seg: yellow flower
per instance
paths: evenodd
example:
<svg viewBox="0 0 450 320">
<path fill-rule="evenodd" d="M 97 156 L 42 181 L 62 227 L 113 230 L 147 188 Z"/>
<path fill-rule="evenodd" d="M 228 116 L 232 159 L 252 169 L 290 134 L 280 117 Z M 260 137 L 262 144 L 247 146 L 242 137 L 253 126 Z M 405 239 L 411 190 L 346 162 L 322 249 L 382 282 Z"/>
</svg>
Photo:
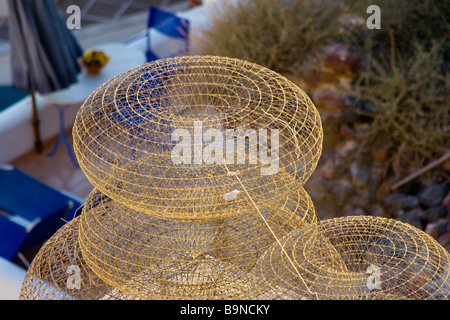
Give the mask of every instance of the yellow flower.
<svg viewBox="0 0 450 320">
<path fill-rule="evenodd" d="M 86 50 L 83 56 L 82 60 L 84 65 L 89 66 L 100 66 L 102 67 L 108 63 L 110 59 L 110 56 L 106 55 L 105 55 L 103 51 L 87 50 Z"/>
</svg>

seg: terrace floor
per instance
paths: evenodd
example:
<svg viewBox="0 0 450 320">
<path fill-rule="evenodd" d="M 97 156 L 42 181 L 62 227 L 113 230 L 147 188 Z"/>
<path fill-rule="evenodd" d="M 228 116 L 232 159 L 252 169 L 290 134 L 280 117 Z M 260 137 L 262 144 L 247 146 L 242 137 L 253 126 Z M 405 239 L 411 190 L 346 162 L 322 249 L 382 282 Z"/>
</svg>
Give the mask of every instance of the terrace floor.
<svg viewBox="0 0 450 320">
<path fill-rule="evenodd" d="M 53 188 L 59 190 L 64 190 L 84 200 L 85 200 L 93 188 L 81 169 L 74 166 L 69 157 L 68 151 L 64 145 L 60 144 L 54 155 L 50 156 L 47 155 L 52 149 L 57 137 L 54 138 L 44 143 L 44 150 L 39 155 L 36 151 L 32 150 L 10 163 L 18 169 L 32 177 Z M 71 130 L 67 130 L 66 133 L 67 140 L 72 144 L 72 139 Z"/>
</svg>

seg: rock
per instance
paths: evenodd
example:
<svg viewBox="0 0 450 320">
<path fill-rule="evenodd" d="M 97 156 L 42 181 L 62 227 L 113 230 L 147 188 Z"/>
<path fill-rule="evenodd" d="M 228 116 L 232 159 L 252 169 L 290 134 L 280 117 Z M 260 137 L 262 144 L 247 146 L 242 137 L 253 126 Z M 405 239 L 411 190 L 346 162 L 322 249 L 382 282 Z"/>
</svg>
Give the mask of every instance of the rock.
<svg viewBox="0 0 450 320">
<path fill-rule="evenodd" d="M 361 116 L 369 116 L 369 119 L 372 119 L 372 115 L 373 116 L 377 113 L 377 109 L 374 103 L 368 100 L 363 99 L 359 99 L 354 102 L 353 106 Z"/>
<path fill-rule="evenodd" d="M 345 209 L 344 216 L 359 216 L 366 215 L 365 211 L 361 208 L 350 208 L 346 210 Z"/>
<path fill-rule="evenodd" d="M 357 131 L 357 135 L 359 136 L 363 136 L 370 132 L 371 128 L 370 124 L 366 123 L 355 123 L 353 126 L 353 128 Z"/>
<path fill-rule="evenodd" d="M 386 178 L 386 170 L 385 166 L 378 162 L 373 162 L 371 167 L 370 170 L 370 179 L 371 183 L 370 188 L 370 197 L 373 198 L 376 194 L 378 189 L 383 182 Z"/>
<path fill-rule="evenodd" d="M 390 152 L 391 146 L 392 145 L 386 144 L 385 145 L 377 146 L 371 148 L 371 155 L 374 161 L 377 162 L 383 162 L 387 161 Z"/>
<path fill-rule="evenodd" d="M 450 221 L 449 221 L 445 219 L 440 219 L 440 220 L 430 223 L 427 224 L 425 230 L 426 233 L 430 234 L 433 238 L 437 239 L 443 236 L 443 235 L 450 234 Z"/>
<path fill-rule="evenodd" d="M 336 145 L 335 149 L 336 153 L 337 156 L 343 158 L 347 157 L 353 153 L 358 147 L 358 145 L 356 141 L 352 140 L 346 140 Z"/>
<path fill-rule="evenodd" d="M 387 180 L 382 180 L 381 182 L 376 189 L 376 190 L 373 196 L 375 198 L 386 203 L 386 199 L 391 193 L 391 185 L 392 183 L 390 179 L 385 179 Z M 384 204 L 384 207 L 387 212 L 390 211 Z"/>
<path fill-rule="evenodd" d="M 332 159 L 327 159 L 323 165 L 321 165 L 317 168 L 317 172 L 318 174 L 321 178 L 332 179 L 334 176 L 335 167 L 334 163 Z"/>
<path fill-rule="evenodd" d="M 313 91 L 312 95 L 315 105 L 319 108 L 323 108 L 327 110 L 335 112 L 340 111 L 345 107 L 345 96 L 339 92 L 328 87 L 322 87 Z"/>
<path fill-rule="evenodd" d="M 390 207 L 394 210 L 399 211 L 397 210 L 402 210 L 407 211 L 419 207 L 420 203 L 418 197 L 410 195 L 400 193 L 396 193 L 394 194 L 388 195 L 385 200 L 385 202 L 386 206 Z"/>
<path fill-rule="evenodd" d="M 357 55 L 351 52 L 349 45 L 341 43 L 334 43 L 325 46 L 323 53 L 325 57 L 325 65 L 329 68 L 338 72 L 345 73 L 351 73 L 358 74 L 361 72 L 362 68 L 361 58 Z"/>
<path fill-rule="evenodd" d="M 438 229 L 437 226 L 437 222 L 432 222 L 434 223 L 428 223 L 426 226 L 424 231 L 428 234 L 435 239 L 438 239 L 439 235 Z"/>
<path fill-rule="evenodd" d="M 343 13 L 345 14 L 340 15 L 338 19 L 341 24 L 345 26 L 344 30 L 352 29 L 355 27 L 362 28 L 366 26 L 366 20 L 361 17 L 360 15 L 348 13 Z"/>
<path fill-rule="evenodd" d="M 339 133 L 339 127 L 340 123 L 339 118 L 339 112 L 332 112 L 324 110 L 319 109 L 319 113 L 321 117 L 323 126 L 323 134 L 326 138 L 323 142 L 323 147 L 324 151 L 329 150 L 335 148 L 336 145 L 343 140 Z"/>
<path fill-rule="evenodd" d="M 342 123 L 339 129 L 340 135 L 344 138 L 348 140 L 354 140 L 357 132 L 354 128 L 345 123 Z"/>
<path fill-rule="evenodd" d="M 428 209 L 423 212 L 423 220 L 427 223 L 438 221 L 439 219 L 444 218 L 447 216 L 447 210 L 442 206 L 435 206 Z"/>
<path fill-rule="evenodd" d="M 394 173 L 395 181 L 397 181 L 406 176 L 410 173 L 409 167 L 409 163 L 407 163 L 403 162 L 402 157 L 397 154 L 398 155 L 395 155 L 393 160 L 391 163 L 392 170 Z"/>
<path fill-rule="evenodd" d="M 421 218 L 422 223 L 424 223 L 424 210 L 419 207 L 418 208 L 410 209 L 412 210 L 408 210 L 406 211 L 412 212 L 416 215 Z"/>
<path fill-rule="evenodd" d="M 398 220 L 409 224 L 421 230 L 423 229 L 423 225 L 422 224 L 420 215 L 415 211 L 410 211 L 403 213 L 398 219 Z"/>
<path fill-rule="evenodd" d="M 368 171 L 358 162 L 357 163 L 356 161 L 351 163 L 350 168 L 351 177 L 353 185 L 357 188 L 362 188 L 368 185 L 370 180 L 370 175 Z"/>
<path fill-rule="evenodd" d="M 360 99 L 356 100 L 352 97 L 345 97 L 345 103 L 347 107 L 344 110 L 341 115 L 341 119 L 343 122 L 351 124 L 356 123 L 369 123 L 373 121 L 373 118 L 376 114 L 377 110 L 374 104 L 368 100 Z"/>
<path fill-rule="evenodd" d="M 359 207 L 362 208 L 366 208 L 368 205 L 371 199 L 368 189 L 365 189 L 359 188 L 359 190 L 347 200 L 348 204 L 355 208 Z"/>
<path fill-rule="evenodd" d="M 444 234 L 438 237 L 437 241 L 443 246 L 445 247 L 450 244 L 450 233 L 445 233 L 447 234 Z"/>
<path fill-rule="evenodd" d="M 446 208 L 448 217 L 450 218 L 450 191 L 443 200 L 442 203 L 443 207 Z"/>
<path fill-rule="evenodd" d="M 385 212 L 382 206 L 378 204 L 374 204 L 376 205 L 372 205 L 368 211 L 368 213 L 372 216 L 379 217 L 383 217 L 385 216 Z"/>
<path fill-rule="evenodd" d="M 347 200 L 354 192 L 354 190 L 349 182 L 345 180 L 324 180 L 326 187 L 327 190 L 330 194 L 335 200 L 337 204 L 344 204 Z"/>
<path fill-rule="evenodd" d="M 319 84 L 324 83 L 332 84 L 333 83 L 338 83 L 339 81 L 339 75 L 333 71 L 321 69 L 314 67 L 309 71 L 307 72 L 302 82 L 306 83 L 302 86 L 305 87 L 305 85 L 310 88 L 319 86 Z"/>
<path fill-rule="evenodd" d="M 406 144 L 402 143 L 397 150 L 393 159 L 392 164 L 392 169 L 394 173 L 396 181 L 398 179 L 404 178 L 406 176 L 411 173 L 412 167 L 411 169 L 412 163 L 411 164 L 412 155 L 407 151 L 407 147 Z"/>
<path fill-rule="evenodd" d="M 448 191 L 448 186 L 445 182 L 440 184 L 432 184 L 430 185 L 421 193 L 419 198 L 422 205 L 427 208 L 441 205 L 442 202 L 449 190 Z"/>
<path fill-rule="evenodd" d="M 440 236 L 441 235 L 442 235 L 450 232 L 450 221 L 449 221 L 445 219 L 441 219 L 437 221 L 437 230 Z"/>
<path fill-rule="evenodd" d="M 450 160 L 445 161 L 442 165 L 442 168 L 446 171 L 450 172 Z"/>
</svg>

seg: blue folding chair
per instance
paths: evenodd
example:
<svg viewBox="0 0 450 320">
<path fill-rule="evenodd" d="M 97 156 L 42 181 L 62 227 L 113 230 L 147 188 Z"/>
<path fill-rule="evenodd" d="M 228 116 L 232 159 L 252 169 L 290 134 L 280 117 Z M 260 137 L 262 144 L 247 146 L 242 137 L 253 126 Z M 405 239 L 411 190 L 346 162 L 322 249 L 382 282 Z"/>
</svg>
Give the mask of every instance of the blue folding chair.
<svg viewBox="0 0 450 320">
<path fill-rule="evenodd" d="M 9 165 L 0 165 L 0 256 L 10 260 L 14 259 L 19 252 L 27 251 L 37 245 L 40 245 L 53 235 L 65 222 L 73 219 L 76 211 L 81 205 L 82 201 L 74 197 L 56 190 L 34 179 L 13 167 Z"/>
<path fill-rule="evenodd" d="M 183 48 L 174 52 L 166 57 L 171 57 L 179 55 L 184 55 L 189 53 L 189 21 L 173 14 L 153 7 L 149 8 L 149 14 L 146 35 L 147 42 L 146 47 L 146 52 L 147 62 L 153 61 L 164 57 L 159 57 L 151 50 L 151 44 L 150 29 L 153 28 L 168 36 L 183 40 L 185 44 Z"/>
</svg>

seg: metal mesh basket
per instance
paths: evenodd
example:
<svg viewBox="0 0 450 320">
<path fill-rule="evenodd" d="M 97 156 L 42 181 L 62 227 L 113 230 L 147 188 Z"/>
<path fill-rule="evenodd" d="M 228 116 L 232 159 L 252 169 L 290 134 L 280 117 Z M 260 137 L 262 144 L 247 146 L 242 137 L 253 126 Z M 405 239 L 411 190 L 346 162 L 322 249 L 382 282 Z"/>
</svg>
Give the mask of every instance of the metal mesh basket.
<svg viewBox="0 0 450 320">
<path fill-rule="evenodd" d="M 278 73 L 242 60 L 211 56 L 190 56 L 157 60 L 126 72 L 109 81 L 92 93 L 78 112 L 73 131 L 75 153 L 82 169 L 95 188 L 85 203 L 81 216 L 66 224 L 42 247 L 30 266 L 22 288 L 21 299 L 448 299 L 450 295 L 450 258 L 445 249 L 423 231 L 395 220 L 365 216 L 318 220 L 312 201 L 303 187 L 317 165 L 322 149 L 322 129 L 319 113 L 304 92 Z"/>
</svg>

